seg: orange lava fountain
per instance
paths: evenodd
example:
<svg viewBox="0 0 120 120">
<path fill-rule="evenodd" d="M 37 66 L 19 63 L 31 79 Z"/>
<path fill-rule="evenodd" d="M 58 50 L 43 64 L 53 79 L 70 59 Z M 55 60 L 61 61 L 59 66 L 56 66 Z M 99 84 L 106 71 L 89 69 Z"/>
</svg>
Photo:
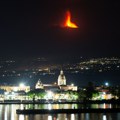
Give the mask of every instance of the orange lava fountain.
<svg viewBox="0 0 120 120">
<path fill-rule="evenodd" d="M 66 14 L 65 18 L 66 16 L 65 21 L 65 22 L 63 26 L 65 27 L 74 28 L 78 28 L 78 27 L 75 23 L 71 22 L 71 15 L 70 11 L 67 11 Z"/>
</svg>

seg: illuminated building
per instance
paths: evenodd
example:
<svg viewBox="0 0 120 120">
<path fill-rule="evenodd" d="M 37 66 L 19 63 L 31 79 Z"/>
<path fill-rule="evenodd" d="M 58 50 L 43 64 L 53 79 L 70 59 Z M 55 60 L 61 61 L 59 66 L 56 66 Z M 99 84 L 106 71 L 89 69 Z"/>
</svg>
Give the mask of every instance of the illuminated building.
<svg viewBox="0 0 120 120">
<path fill-rule="evenodd" d="M 1 84 L 0 89 L 7 91 L 6 92 L 19 91 L 23 91 L 27 92 L 30 91 L 30 86 L 21 85 L 19 86 L 10 86 L 6 85 L 2 85 Z"/>
<path fill-rule="evenodd" d="M 70 90 L 73 91 L 77 91 L 77 86 L 74 86 L 74 84 L 68 85 L 66 85 L 66 78 L 62 69 L 60 72 L 60 76 L 59 74 L 57 82 L 59 84 L 42 84 L 42 83 L 39 79 L 38 82 L 36 84 L 35 89 L 45 89 L 47 91 L 53 91 L 54 92 L 60 90 L 66 91 Z"/>
<path fill-rule="evenodd" d="M 60 74 L 58 77 L 58 85 L 66 85 L 66 79 L 64 74 L 62 70 L 61 69 Z"/>
<path fill-rule="evenodd" d="M 66 78 L 62 70 L 61 69 L 60 74 L 58 77 L 58 85 L 59 85 L 61 90 L 63 90 L 67 91 L 68 90 L 77 91 L 77 86 L 74 86 L 74 84 L 70 85 L 66 85 Z"/>
<path fill-rule="evenodd" d="M 60 86 L 60 89 L 66 91 L 70 90 L 73 91 L 77 91 L 77 86 L 71 85 L 67 85 L 65 86 Z"/>
<path fill-rule="evenodd" d="M 2 85 L 1 84 L 0 89 L 4 91 L 2 95 L 3 95 L 3 97 L 0 97 L 0 100 L 2 98 L 2 101 L 7 100 L 22 100 L 20 101 L 24 100 L 28 100 L 27 99 L 26 93 L 29 91 L 30 91 L 30 86 L 26 86 L 22 83 L 18 86 L 14 86 Z"/>
<path fill-rule="evenodd" d="M 43 89 L 44 87 L 41 81 L 39 79 L 38 82 L 36 84 L 35 89 Z"/>
</svg>

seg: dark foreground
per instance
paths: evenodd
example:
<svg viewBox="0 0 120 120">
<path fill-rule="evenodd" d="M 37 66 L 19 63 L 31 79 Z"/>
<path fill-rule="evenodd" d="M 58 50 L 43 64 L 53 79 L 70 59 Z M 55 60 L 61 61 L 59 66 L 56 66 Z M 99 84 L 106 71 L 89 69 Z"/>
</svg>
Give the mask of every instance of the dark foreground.
<svg viewBox="0 0 120 120">
<path fill-rule="evenodd" d="M 47 109 L 27 109 L 19 110 L 21 109 L 16 110 L 16 113 L 19 114 L 50 114 L 65 113 L 69 113 L 67 114 L 72 113 L 115 113 L 120 112 L 120 108 L 115 108 L 109 109 L 110 108 L 106 109 L 49 109 L 51 110 Z"/>
</svg>

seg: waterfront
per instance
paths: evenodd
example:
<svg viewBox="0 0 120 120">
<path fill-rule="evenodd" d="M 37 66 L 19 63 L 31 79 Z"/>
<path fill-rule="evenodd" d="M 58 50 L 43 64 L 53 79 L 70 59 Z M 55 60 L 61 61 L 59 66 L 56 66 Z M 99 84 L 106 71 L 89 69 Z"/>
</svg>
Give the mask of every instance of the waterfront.
<svg viewBox="0 0 120 120">
<path fill-rule="evenodd" d="M 26 105 L 20 104 L 21 105 L 15 104 L 8 104 L 2 105 L 1 103 L 0 108 L 0 120 L 119 120 L 120 118 L 120 113 L 90 113 L 71 114 L 39 114 L 31 115 L 33 114 L 25 115 L 17 115 L 16 113 L 16 109 L 24 109 L 24 107 L 27 109 L 33 108 L 36 109 L 59 109 L 61 108 L 66 109 L 75 107 L 75 109 L 80 108 L 78 107 L 83 107 L 83 105 L 73 104 L 59 104 L 61 105 L 57 104 L 36 104 L 34 105 L 30 104 Z M 110 104 L 93 104 L 89 105 L 86 105 L 86 107 L 93 108 L 120 108 L 120 106 L 118 105 L 114 105 L 114 106 Z"/>
</svg>

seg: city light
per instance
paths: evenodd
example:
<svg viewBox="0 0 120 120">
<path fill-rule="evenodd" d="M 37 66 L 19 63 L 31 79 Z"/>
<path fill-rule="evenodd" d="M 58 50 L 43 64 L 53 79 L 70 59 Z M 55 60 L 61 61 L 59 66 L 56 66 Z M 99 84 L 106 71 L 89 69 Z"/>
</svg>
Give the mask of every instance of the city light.
<svg viewBox="0 0 120 120">
<path fill-rule="evenodd" d="M 74 86 L 73 82 L 71 85 L 72 86 Z"/>
<path fill-rule="evenodd" d="M 48 91 L 47 94 L 48 99 L 51 99 L 53 96 L 53 92 L 52 91 Z"/>
<path fill-rule="evenodd" d="M 50 104 L 48 104 L 48 109 L 51 110 L 52 109 L 52 105 Z"/>
<path fill-rule="evenodd" d="M 106 81 L 105 86 L 109 86 L 109 83 L 107 82 Z"/>
<path fill-rule="evenodd" d="M 20 83 L 20 85 L 18 85 L 22 88 L 25 87 L 24 83 Z"/>
</svg>

